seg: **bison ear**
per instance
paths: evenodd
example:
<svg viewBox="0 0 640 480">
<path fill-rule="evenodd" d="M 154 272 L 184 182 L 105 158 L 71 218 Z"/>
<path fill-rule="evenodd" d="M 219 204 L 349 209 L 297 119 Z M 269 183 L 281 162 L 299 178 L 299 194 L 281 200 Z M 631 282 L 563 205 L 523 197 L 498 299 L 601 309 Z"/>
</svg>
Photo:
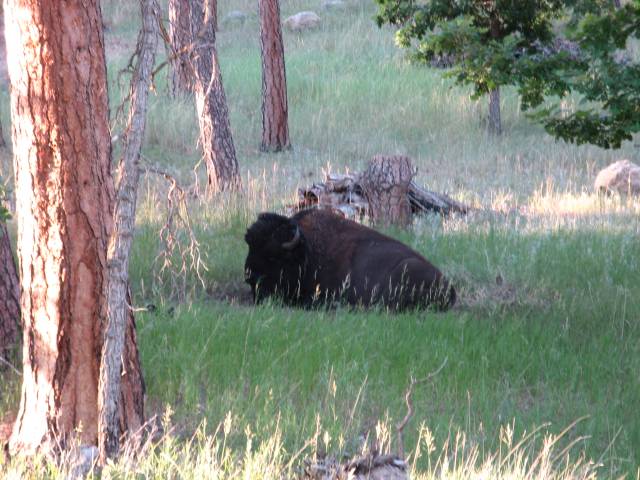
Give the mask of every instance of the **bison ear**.
<svg viewBox="0 0 640 480">
<path fill-rule="evenodd" d="M 278 215 L 270 212 L 261 212 L 263 213 L 259 213 L 258 216 L 257 220 L 258 222 L 262 221 L 263 222 L 268 221 L 272 219 L 272 217 Z"/>
</svg>

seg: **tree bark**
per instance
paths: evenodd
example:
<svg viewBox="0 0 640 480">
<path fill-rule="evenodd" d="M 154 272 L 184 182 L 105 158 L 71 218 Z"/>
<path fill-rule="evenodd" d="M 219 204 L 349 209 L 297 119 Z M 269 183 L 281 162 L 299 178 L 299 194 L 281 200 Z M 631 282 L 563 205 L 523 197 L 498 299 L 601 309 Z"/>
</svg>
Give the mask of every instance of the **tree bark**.
<svg viewBox="0 0 640 480">
<path fill-rule="evenodd" d="M 488 117 L 489 133 L 497 136 L 501 135 L 502 131 L 500 105 L 500 90 L 498 85 L 489 92 L 489 115 Z M 497 7 L 493 4 L 493 10 L 489 11 L 490 19 L 490 34 L 493 39 L 500 39 L 501 30 L 500 23 L 496 9 Z"/>
<path fill-rule="evenodd" d="M 99 383 L 99 445 L 100 461 L 104 466 L 108 458 L 114 458 L 119 452 L 119 442 L 121 433 L 118 414 L 119 406 L 122 401 L 121 392 L 122 356 L 124 352 L 127 322 L 131 313 L 128 296 L 128 272 L 130 252 L 135 226 L 137 192 L 140 174 L 138 164 L 144 135 L 147 107 L 147 101 L 155 59 L 157 40 L 157 29 L 156 16 L 159 10 L 155 0 L 142 0 L 141 5 L 142 29 L 138 45 L 137 64 L 131 81 L 131 103 L 126 131 L 124 137 L 124 146 L 119 168 L 114 219 L 115 226 L 109 244 L 107 255 L 109 282 L 107 298 L 108 304 L 108 322 L 105 333 Z"/>
<path fill-rule="evenodd" d="M 3 131 L 2 124 L 0 121 L 0 148 L 5 148 L 6 146 L 6 140 L 5 142 Z"/>
<path fill-rule="evenodd" d="M 279 0 L 259 0 L 261 37 L 262 79 L 262 136 L 261 151 L 267 151 L 278 152 L 291 147 L 289 138 L 286 75 L 284 52 L 279 9 Z"/>
<path fill-rule="evenodd" d="M 20 316 L 20 300 L 19 281 L 11 247 L 10 240 L 6 225 L 0 222 L 0 356 L 7 360 L 13 357 Z M 0 362 L 0 370 L 3 370 L 3 364 Z"/>
<path fill-rule="evenodd" d="M 172 57 L 170 75 L 170 85 L 172 96 L 176 97 L 181 94 L 192 91 L 193 77 L 193 73 L 189 58 L 189 49 L 191 41 L 190 36 L 189 0 L 169 0 L 168 4 L 169 18 L 169 33 L 172 51 L 169 55 Z"/>
<path fill-rule="evenodd" d="M 210 9 L 211 22 L 213 27 L 216 32 L 218 31 L 218 17 L 217 0 L 211 0 L 211 11 Z"/>
<path fill-rule="evenodd" d="M 489 92 L 489 133 L 500 136 L 502 132 L 501 120 L 500 99 L 500 91 L 499 87 L 497 87 Z"/>
<path fill-rule="evenodd" d="M 367 169 L 360 178 L 359 182 L 369 203 L 371 218 L 376 225 L 398 225 L 404 227 L 410 224 L 412 220 L 411 207 L 407 196 L 410 182 L 415 174 L 411 159 L 405 156 L 391 156 L 377 155 L 371 161 Z"/>
<path fill-rule="evenodd" d="M 195 50 L 192 55 L 194 75 L 194 87 L 200 132 L 200 139 L 204 152 L 204 159 L 207 170 L 209 190 L 213 193 L 225 190 L 240 190 L 241 184 L 235 148 L 231 132 L 228 109 L 219 66 L 215 42 L 216 38 L 212 18 L 213 5 L 211 0 L 190 0 L 191 42 L 197 42 Z"/>
<path fill-rule="evenodd" d="M 4 14 L 2 10 L 2 5 L 0 2 L 0 57 L 6 59 L 6 44 L 4 30 Z M 0 148 L 6 147 L 6 143 L 1 122 L 0 123 Z"/>
<path fill-rule="evenodd" d="M 71 0 L 64 2 L 44 2 L 36 0 L 5 0 L 6 25 L 9 74 L 11 82 L 11 103 L 18 220 L 18 253 L 20 272 L 23 333 L 23 380 L 20 407 L 9 444 L 9 453 L 31 454 L 59 446 L 64 448 L 69 438 L 77 436 L 81 444 L 98 444 L 98 382 L 103 334 L 107 313 L 107 245 L 112 229 L 114 190 L 110 169 L 111 152 L 105 58 L 100 8 L 97 0 Z M 119 413 L 123 430 L 139 428 L 143 420 L 143 392 L 133 319 L 131 314 L 128 323 L 122 391 L 124 401 Z"/>
</svg>

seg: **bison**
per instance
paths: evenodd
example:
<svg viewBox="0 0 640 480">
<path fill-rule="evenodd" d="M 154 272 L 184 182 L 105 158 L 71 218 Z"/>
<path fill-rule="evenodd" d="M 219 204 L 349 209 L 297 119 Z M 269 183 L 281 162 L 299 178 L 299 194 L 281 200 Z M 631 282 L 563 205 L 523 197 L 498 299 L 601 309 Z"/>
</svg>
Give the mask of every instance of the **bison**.
<svg viewBox="0 0 640 480">
<path fill-rule="evenodd" d="M 245 265 L 245 280 L 251 287 L 255 303 L 269 296 L 278 296 L 288 305 L 310 306 L 320 303 L 344 302 L 356 306 L 380 305 L 396 310 L 433 306 L 444 311 L 455 303 L 456 295 L 454 288 L 438 269 L 417 252 L 400 242 L 369 228 L 325 210 L 304 210 L 289 218 L 273 213 L 261 213 L 254 224 L 248 228 L 245 237 L 249 250 Z"/>
</svg>

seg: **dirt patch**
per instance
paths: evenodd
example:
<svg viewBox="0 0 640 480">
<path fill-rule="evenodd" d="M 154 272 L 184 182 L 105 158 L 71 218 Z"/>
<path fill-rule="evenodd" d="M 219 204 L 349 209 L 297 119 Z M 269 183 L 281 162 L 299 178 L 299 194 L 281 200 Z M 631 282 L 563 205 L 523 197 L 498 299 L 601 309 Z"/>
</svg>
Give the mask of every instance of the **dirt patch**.
<svg viewBox="0 0 640 480">
<path fill-rule="evenodd" d="M 253 297 L 249 286 L 245 283 L 241 281 L 234 281 L 224 284 L 215 284 L 207 290 L 207 295 L 212 299 L 229 303 L 233 305 L 238 305 L 249 306 L 254 304 Z"/>
<path fill-rule="evenodd" d="M 506 281 L 499 275 L 496 279 L 495 283 L 483 283 L 469 278 L 462 282 L 468 286 L 461 291 L 458 296 L 457 302 L 454 308 L 467 309 L 489 309 L 493 310 L 497 309 L 506 308 L 529 307 L 537 309 L 543 309 L 553 301 L 548 292 L 544 292 L 540 290 L 523 285 L 519 285 Z"/>
</svg>

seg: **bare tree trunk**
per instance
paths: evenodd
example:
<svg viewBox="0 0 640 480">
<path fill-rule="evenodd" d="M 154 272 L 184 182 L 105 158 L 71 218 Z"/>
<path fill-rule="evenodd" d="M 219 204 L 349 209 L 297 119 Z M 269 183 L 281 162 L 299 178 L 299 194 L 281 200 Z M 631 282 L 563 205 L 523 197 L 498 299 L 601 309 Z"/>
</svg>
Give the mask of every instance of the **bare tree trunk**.
<svg viewBox="0 0 640 480">
<path fill-rule="evenodd" d="M 6 46 L 4 30 L 4 14 L 2 10 L 2 4 L 0 4 L 0 58 L 4 58 L 6 62 Z M 1 121 L 0 123 L 0 148 L 6 147 L 6 140 L 5 142 Z M 0 66 L 0 70 L 3 70 L 4 65 Z"/>
<path fill-rule="evenodd" d="M 6 146 L 6 140 L 5 142 L 3 131 L 1 121 L 0 123 L 0 148 L 5 148 Z"/>
<path fill-rule="evenodd" d="M 497 86 L 489 92 L 489 116 L 488 120 L 489 124 L 489 133 L 497 136 L 501 135 L 502 131 L 500 105 L 500 88 Z M 492 38 L 497 39 L 500 37 L 500 29 L 501 29 L 498 17 L 497 12 L 494 10 L 490 12 L 490 34 Z M 498 7 L 493 6 L 494 9 Z"/>
<path fill-rule="evenodd" d="M 499 87 L 497 87 L 489 92 L 489 133 L 496 135 L 501 135 L 502 131 L 501 121 L 500 98 L 500 91 Z"/>
<path fill-rule="evenodd" d="M 290 148 L 290 143 L 288 127 L 288 116 L 286 74 L 283 42 L 281 28 L 279 5 L 279 0 L 259 0 L 261 37 L 262 77 L 262 124 L 263 128 L 261 150 L 275 152 Z"/>
<path fill-rule="evenodd" d="M 214 193 L 225 190 L 237 190 L 242 187 L 230 125 L 227 104 L 217 57 L 215 32 L 212 20 L 212 0 L 190 0 L 191 39 L 198 44 L 192 56 L 195 76 L 194 88 L 200 131 L 200 141 L 203 147 L 210 191 Z"/>
<path fill-rule="evenodd" d="M 193 76 L 192 69 L 189 58 L 190 54 L 188 50 L 191 42 L 190 33 L 190 13 L 189 4 L 190 0 L 169 0 L 168 4 L 169 18 L 169 33 L 172 50 L 170 54 L 176 56 L 171 60 L 170 81 L 171 94 L 175 97 L 180 94 L 192 91 Z"/>
<path fill-rule="evenodd" d="M 614 6 L 616 9 L 620 9 L 621 7 L 621 1 L 619 0 L 613 0 Z"/>
<path fill-rule="evenodd" d="M 115 227 L 110 240 L 107 257 L 109 275 L 108 302 L 108 322 L 105 333 L 99 383 L 99 447 L 101 464 L 105 464 L 108 458 L 114 458 L 119 451 L 120 427 L 118 408 L 121 402 L 120 380 L 123 366 L 122 360 L 125 344 L 127 322 L 131 312 L 128 295 L 128 271 L 131 246 L 135 227 L 136 203 L 139 178 L 139 169 L 138 165 L 145 129 L 147 102 L 157 43 L 157 29 L 156 16 L 159 12 L 155 0 L 142 0 L 141 5 L 142 28 L 138 43 L 137 62 L 131 84 L 131 102 L 122 158 L 120 162 L 117 184 L 114 218 Z"/>
<path fill-rule="evenodd" d="M 23 329 L 23 380 L 20 407 L 9 444 L 10 453 L 31 454 L 66 444 L 69 437 L 76 436 L 82 444 L 98 444 L 98 382 L 103 333 L 107 316 L 107 245 L 111 234 L 114 191 L 110 168 L 111 151 L 105 58 L 100 8 L 97 0 L 71 0 L 64 2 L 44 2 L 37 0 L 5 0 L 6 30 L 8 38 L 8 61 L 11 84 L 11 98 L 18 221 L 18 257 L 20 261 L 21 305 Z M 125 350 L 125 371 L 121 380 L 124 402 L 119 413 L 123 430 L 139 428 L 143 420 L 143 390 L 133 320 L 130 315 Z"/>
<path fill-rule="evenodd" d="M 408 198 L 408 189 L 415 172 L 410 158 L 405 156 L 391 156 L 377 155 L 371 161 L 367 169 L 362 175 L 359 180 L 369 204 L 371 217 L 374 223 L 380 225 L 389 225 L 393 224 L 405 227 L 411 223 L 412 219 L 411 207 Z"/>
<path fill-rule="evenodd" d="M 210 10 L 211 22 L 213 27 L 216 32 L 218 31 L 218 17 L 217 0 L 211 0 L 211 12 Z"/>
<path fill-rule="evenodd" d="M 20 317 L 20 300 L 19 281 L 11 248 L 10 240 L 6 225 L 0 221 L 0 357 L 7 359 L 13 357 L 12 353 L 13 349 L 14 351 Z M 0 362 L 0 371 L 4 365 Z"/>
</svg>

